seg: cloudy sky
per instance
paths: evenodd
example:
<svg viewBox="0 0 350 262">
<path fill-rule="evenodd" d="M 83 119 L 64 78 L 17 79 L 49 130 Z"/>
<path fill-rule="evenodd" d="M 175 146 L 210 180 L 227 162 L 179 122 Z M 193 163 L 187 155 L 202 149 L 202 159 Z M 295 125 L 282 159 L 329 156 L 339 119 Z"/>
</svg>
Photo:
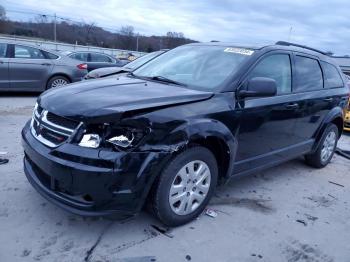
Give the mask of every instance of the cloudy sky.
<svg viewBox="0 0 350 262">
<path fill-rule="evenodd" d="M 203 0 L 199 1 L 181 0 L 174 1 L 159 0 L 155 1 L 147 0 L 86 0 L 82 1 L 72 0 L 48 0 L 44 1 L 34 0 L 19 1 L 15 0 L 0 0 L 0 4 L 8 10 L 7 15 L 10 19 L 25 20 L 34 15 L 13 12 L 18 11 L 52 14 L 56 12 L 58 16 L 69 18 L 77 21 L 94 22 L 99 26 L 118 29 L 123 25 L 133 25 L 136 32 L 146 35 L 162 35 L 169 31 L 183 32 L 186 37 L 201 41 L 217 40 L 221 41 L 252 45 L 270 44 L 278 40 L 290 41 L 308 45 L 327 51 L 332 51 L 339 55 L 350 54 L 350 0 L 344 0 L 258 0 Z"/>
</svg>

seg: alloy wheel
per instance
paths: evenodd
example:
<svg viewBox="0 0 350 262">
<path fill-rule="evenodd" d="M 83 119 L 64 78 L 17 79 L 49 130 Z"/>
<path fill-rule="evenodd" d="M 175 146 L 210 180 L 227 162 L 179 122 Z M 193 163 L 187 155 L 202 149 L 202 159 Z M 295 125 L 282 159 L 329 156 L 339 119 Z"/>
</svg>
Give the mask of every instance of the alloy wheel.
<svg viewBox="0 0 350 262">
<path fill-rule="evenodd" d="M 169 203 L 171 207 L 172 211 L 178 215 L 187 215 L 195 211 L 202 203 L 206 198 L 207 195 L 210 188 L 211 178 L 211 174 L 210 170 L 208 166 L 205 162 L 199 160 L 195 160 L 188 163 L 179 170 L 174 179 L 170 189 L 169 196 Z"/>
<path fill-rule="evenodd" d="M 336 143 L 336 135 L 334 131 L 330 131 L 326 137 L 322 146 L 321 154 L 321 158 L 322 162 L 326 162 L 331 156 L 334 151 Z"/>
<path fill-rule="evenodd" d="M 63 86 L 68 84 L 68 81 L 64 79 L 60 78 L 56 79 L 52 82 L 51 87 L 52 88 Z"/>
</svg>

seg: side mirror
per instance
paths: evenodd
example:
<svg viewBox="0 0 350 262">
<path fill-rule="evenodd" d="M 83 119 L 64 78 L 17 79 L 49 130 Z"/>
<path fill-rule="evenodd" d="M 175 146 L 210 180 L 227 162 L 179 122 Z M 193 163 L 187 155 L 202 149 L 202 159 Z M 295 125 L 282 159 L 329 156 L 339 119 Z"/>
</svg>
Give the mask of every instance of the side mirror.
<svg viewBox="0 0 350 262">
<path fill-rule="evenodd" d="M 271 78 L 260 77 L 256 77 L 249 80 L 248 81 L 246 86 L 246 90 L 240 90 L 238 94 L 241 97 L 264 97 L 275 96 L 277 92 L 277 84 L 275 80 Z"/>
</svg>

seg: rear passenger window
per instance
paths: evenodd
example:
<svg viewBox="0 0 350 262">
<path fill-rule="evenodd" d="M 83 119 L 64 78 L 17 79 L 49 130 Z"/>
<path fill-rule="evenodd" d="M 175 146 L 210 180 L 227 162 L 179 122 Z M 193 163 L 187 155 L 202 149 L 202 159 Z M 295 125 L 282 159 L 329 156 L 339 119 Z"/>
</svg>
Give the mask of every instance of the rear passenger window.
<svg viewBox="0 0 350 262">
<path fill-rule="evenodd" d="M 297 75 L 297 79 L 296 84 L 294 88 L 294 92 L 304 92 L 323 89 L 323 83 L 322 72 L 319 64 L 317 60 L 310 58 L 300 56 L 296 56 L 295 63 L 295 70 Z"/>
<path fill-rule="evenodd" d="M 256 77 L 264 77 L 271 78 L 275 80 L 277 84 L 277 94 L 286 94 L 291 93 L 291 68 L 290 59 L 289 55 L 285 54 L 275 54 L 277 55 L 272 55 L 265 58 L 257 64 L 250 74 L 249 79 Z"/>
<path fill-rule="evenodd" d="M 58 59 L 58 56 L 49 52 L 43 51 L 45 54 L 48 60 L 49 59 Z"/>
<path fill-rule="evenodd" d="M 323 68 L 324 74 L 325 88 L 332 88 L 341 87 L 343 86 L 343 82 L 341 77 L 336 67 L 331 64 L 325 62 L 321 62 Z"/>
<path fill-rule="evenodd" d="M 88 62 L 88 53 L 74 53 L 68 56 L 71 57 L 71 58 L 85 62 Z"/>
<path fill-rule="evenodd" d="M 45 59 L 44 55 L 43 54 L 39 49 L 27 46 L 25 46 L 15 45 L 14 56 L 16 58 L 35 59 Z"/>
<path fill-rule="evenodd" d="M 107 56 L 99 54 L 91 53 L 91 62 L 105 62 L 110 63 L 112 62 L 110 58 Z"/>
</svg>

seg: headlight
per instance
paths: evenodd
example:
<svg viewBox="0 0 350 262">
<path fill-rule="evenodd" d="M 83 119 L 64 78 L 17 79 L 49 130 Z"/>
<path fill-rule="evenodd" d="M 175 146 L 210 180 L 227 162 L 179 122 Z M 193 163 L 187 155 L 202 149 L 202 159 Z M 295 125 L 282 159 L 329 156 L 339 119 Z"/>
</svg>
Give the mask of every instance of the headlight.
<svg viewBox="0 0 350 262">
<path fill-rule="evenodd" d="M 79 144 L 79 146 L 93 148 L 98 148 L 101 142 L 101 139 L 99 135 L 95 134 L 85 134 L 81 140 Z"/>
<path fill-rule="evenodd" d="M 106 142 L 107 142 L 117 147 L 124 148 L 129 148 L 136 145 L 145 135 L 147 132 L 141 130 L 125 127 L 120 127 L 122 128 L 114 129 L 106 138 Z"/>
<path fill-rule="evenodd" d="M 111 138 L 107 140 L 108 142 L 113 144 L 114 145 L 119 146 L 123 148 L 126 148 L 130 146 L 134 140 L 134 136 L 131 132 L 131 136 L 130 134 L 129 137 L 125 135 L 119 135 Z"/>
</svg>

